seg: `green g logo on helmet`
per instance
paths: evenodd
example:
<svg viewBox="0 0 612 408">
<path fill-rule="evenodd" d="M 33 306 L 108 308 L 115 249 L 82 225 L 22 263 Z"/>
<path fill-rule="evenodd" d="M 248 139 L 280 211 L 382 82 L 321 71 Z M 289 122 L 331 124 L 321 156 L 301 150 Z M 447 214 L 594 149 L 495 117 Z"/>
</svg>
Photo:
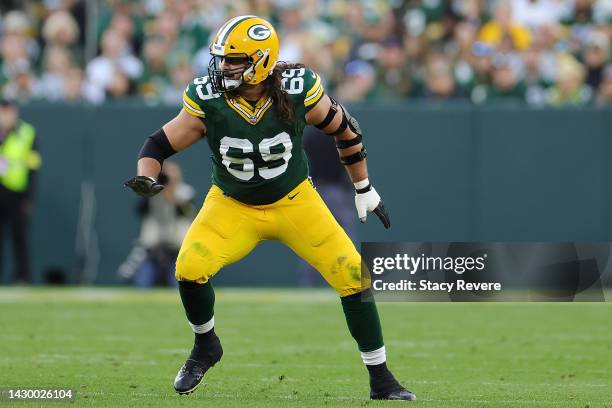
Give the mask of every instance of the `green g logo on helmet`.
<svg viewBox="0 0 612 408">
<path fill-rule="evenodd" d="M 260 24 L 256 24 L 256 25 L 251 26 L 248 31 L 248 36 L 253 39 L 258 41 L 262 41 L 270 37 L 271 33 L 270 29 L 264 25 Z"/>
</svg>

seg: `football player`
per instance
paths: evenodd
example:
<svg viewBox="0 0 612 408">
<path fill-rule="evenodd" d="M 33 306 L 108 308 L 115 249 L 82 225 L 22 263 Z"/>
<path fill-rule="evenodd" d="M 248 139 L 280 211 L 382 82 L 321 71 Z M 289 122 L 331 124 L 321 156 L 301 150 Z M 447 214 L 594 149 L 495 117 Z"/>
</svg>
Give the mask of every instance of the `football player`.
<svg viewBox="0 0 612 408">
<path fill-rule="evenodd" d="M 210 48 L 212 57 L 207 76 L 194 79 L 184 92 L 182 109 L 176 117 L 146 139 L 137 162 L 137 176 L 125 183 L 141 196 L 151 196 L 164 189 L 157 179 L 164 160 L 205 137 L 211 150 L 213 163 L 212 184 L 201 209 L 185 237 L 176 262 L 176 278 L 188 321 L 195 335 L 195 342 L 190 355 L 175 377 L 174 387 L 179 394 L 190 394 L 201 382 L 205 373 L 220 360 L 223 352 L 220 341 L 214 330 L 214 292 L 210 280 L 220 269 L 243 258 L 261 241 L 273 239 L 283 243 L 316 268 L 339 295 L 350 333 L 354 338 L 369 373 L 371 399 L 414 400 L 416 396 L 399 384 L 387 367 L 385 349 L 378 313 L 369 288 L 369 276 L 362 279 L 360 255 L 347 235 L 335 220 L 309 180 L 307 159 L 301 144 L 305 125 L 314 125 L 335 139 L 340 161 L 344 164 L 356 190 L 355 201 L 358 217 L 364 223 L 368 212 L 376 214 L 386 228 L 390 228 L 390 219 L 379 195 L 369 181 L 360 126 L 344 106 L 325 94 L 320 76 L 303 65 L 278 62 L 279 40 L 273 26 L 262 18 L 246 15 L 233 18 L 220 27 Z"/>
</svg>

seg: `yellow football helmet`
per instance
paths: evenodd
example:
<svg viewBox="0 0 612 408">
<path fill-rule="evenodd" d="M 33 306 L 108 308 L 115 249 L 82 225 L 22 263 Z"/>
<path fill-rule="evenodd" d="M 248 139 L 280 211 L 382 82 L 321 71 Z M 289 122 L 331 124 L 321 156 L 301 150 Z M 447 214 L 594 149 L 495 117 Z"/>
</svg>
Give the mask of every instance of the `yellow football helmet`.
<svg viewBox="0 0 612 408">
<path fill-rule="evenodd" d="M 259 17 L 251 15 L 245 15 L 233 18 L 226 22 L 218 31 L 213 42 L 210 47 L 211 59 L 208 71 L 215 92 L 224 92 L 234 90 L 244 83 L 254 85 L 263 82 L 272 72 L 278 60 L 279 46 L 279 40 L 275 30 L 269 22 Z M 231 60 L 245 62 L 241 68 L 233 69 L 224 69 L 223 62 Z"/>
</svg>

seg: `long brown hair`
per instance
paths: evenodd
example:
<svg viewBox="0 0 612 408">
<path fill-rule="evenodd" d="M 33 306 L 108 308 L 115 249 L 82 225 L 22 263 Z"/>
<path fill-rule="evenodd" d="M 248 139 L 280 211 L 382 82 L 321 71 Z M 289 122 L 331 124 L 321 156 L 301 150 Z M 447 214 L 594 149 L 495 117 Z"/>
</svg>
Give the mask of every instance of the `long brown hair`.
<svg viewBox="0 0 612 408">
<path fill-rule="evenodd" d="M 282 79 L 282 72 L 288 69 L 303 68 L 306 66 L 300 63 L 291 63 L 279 61 L 271 74 L 263 83 L 267 95 L 271 97 L 273 101 L 273 105 L 277 116 L 281 121 L 287 124 L 292 123 L 294 116 L 294 108 L 289 95 L 282 87 L 281 83 Z"/>
<path fill-rule="evenodd" d="M 303 68 L 306 66 L 300 63 L 291 63 L 279 61 L 269 76 L 262 83 L 264 87 L 264 93 L 272 98 L 274 109 L 278 119 L 287 124 L 291 124 L 294 117 L 294 108 L 289 95 L 282 87 L 282 72 L 288 69 Z M 239 94 L 238 89 L 226 92 L 229 98 L 236 98 Z"/>
</svg>

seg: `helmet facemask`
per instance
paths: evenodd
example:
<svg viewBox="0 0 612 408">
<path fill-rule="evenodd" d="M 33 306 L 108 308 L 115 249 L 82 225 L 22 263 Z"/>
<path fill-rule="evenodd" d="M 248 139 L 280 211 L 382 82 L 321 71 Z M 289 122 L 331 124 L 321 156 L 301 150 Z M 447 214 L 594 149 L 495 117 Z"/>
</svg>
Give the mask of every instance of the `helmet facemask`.
<svg viewBox="0 0 612 408">
<path fill-rule="evenodd" d="M 235 54 L 225 56 L 213 55 L 209 63 L 208 73 L 211 80 L 214 93 L 223 93 L 236 90 L 241 85 L 244 83 L 244 76 L 253 70 L 253 59 L 245 54 Z M 222 67 L 224 60 L 227 62 L 232 61 L 229 65 L 240 65 L 239 67 L 230 69 L 222 69 Z"/>
</svg>

